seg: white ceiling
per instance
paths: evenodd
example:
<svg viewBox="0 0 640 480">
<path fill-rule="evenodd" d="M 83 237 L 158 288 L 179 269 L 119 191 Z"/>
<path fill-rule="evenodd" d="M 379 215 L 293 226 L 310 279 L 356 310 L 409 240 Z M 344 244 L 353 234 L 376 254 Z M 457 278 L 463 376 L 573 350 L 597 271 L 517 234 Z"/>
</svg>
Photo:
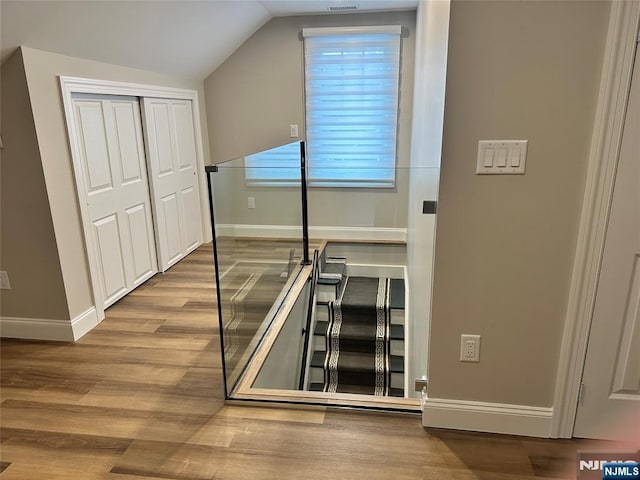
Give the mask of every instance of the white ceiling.
<svg viewBox="0 0 640 480">
<path fill-rule="evenodd" d="M 0 40 L 2 62 L 21 45 L 77 57 L 175 75 L 201 79 L 209 75 L 239 46 L 272 17 L 299 14 L 328 13 L 328 5 L 358 4 L 361 11 L 408 9 L 416 7 L 418 0 L 274 0 L 211 0 L 207 1 L 177 0 L 130 0 L 126 1 L 98 0 L 66 1 L 52 0 L 38 1 L 16 0 L 0 0 L 1 29 Z"/>
</svg>

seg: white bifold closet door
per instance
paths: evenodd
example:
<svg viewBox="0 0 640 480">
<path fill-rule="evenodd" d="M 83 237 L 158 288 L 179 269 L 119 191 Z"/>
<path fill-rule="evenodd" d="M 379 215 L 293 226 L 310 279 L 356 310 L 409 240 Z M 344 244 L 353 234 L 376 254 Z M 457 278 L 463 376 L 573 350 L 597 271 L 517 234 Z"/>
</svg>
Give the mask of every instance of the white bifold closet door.
<svg viewBox="0 0 640 480">
<path fill-rule="evenodd" d="M 77 94 L 73 98 L 83 179 L 91 225 L 91 231 L 99 273 L 99 285 L 93 286 L 100 289 L 105 309 L 156 273 L 157 265 L 153 225 L 139 104 L 136 97 L 126 97 Z"/>
<path fill-rule="evenodd" d="M 200 200 L 197 170 L 195 136 L 192 105 L 192 101 L 154 98 L 143 98 L 144 129 L 147 141 L 150 171 L 152 199 L 158 238 L 160 270 L 164 271 L 202 243 L 202 234 Z"/>
</svg>

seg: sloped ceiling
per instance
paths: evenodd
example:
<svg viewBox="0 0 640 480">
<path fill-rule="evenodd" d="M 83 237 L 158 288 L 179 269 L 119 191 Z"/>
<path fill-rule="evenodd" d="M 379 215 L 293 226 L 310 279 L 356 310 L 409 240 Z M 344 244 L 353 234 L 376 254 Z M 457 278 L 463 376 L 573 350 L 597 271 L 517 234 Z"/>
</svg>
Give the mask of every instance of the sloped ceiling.
<svg viewBox="0 0 640 480">
<path fill-rule="evenodd" d="M 177 1 L 145 0 L 115 1 L 111 0 L 57 1 L 1 0 L 0 5 L 1 29 L 0 39 L 2 63 L 20 45 L 87 59 L 180 76 L 201 79 L 205 78 L 248 38 L 273 16 L 301 14 L 328 13 L 328 5 L 357 4 L 360 11 L 416 8 L 417 0 L 365 0 L 353 2 L 342 0 L 249 0 Z"/>
</svg>

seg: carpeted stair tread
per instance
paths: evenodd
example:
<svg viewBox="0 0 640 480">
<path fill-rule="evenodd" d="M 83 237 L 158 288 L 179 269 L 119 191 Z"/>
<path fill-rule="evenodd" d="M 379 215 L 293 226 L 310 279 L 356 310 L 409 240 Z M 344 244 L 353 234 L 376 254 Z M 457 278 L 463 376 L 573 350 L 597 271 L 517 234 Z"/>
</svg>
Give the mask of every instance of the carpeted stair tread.
<svg viewBox="0 0 640 480">
<path fill-rule="evenodd" d="M 371 387 L 367 387 L 360 385 L 341 385 L 337 389 L 338 393 L 345 393 L 356 394 L 371 395 L 372 391 Z M 404 397 L 404 393 L 403 389 L 399 388 L 390 388 L 389 396 L 398 397 Z M 310 383 L 310 391 L 322 392 L 324 388 L 324 383 Z"/>
<path fill-rule="evenodd" d="M 391 279 L 390 296 L 390 309 L 405 309 L 405 287 L 403 279 Z"/>
<path fill-rule="evenodd" d="M 343 309 L 350 309 L 370 311 L 375 308 L 375 292 L 377 291 L 378 279 L 376 278 L 364 277 L 349 277 L 342 299 L 342 305 Z"/>
<path fill-rule="evenodd" d="M 404 325 L 392 324 L 390 330 L 390 339 L 404 341 Z M 325 336 L 327 331 L 328 325 L 328 321 L 318 321 L 315 326 L 314 335 Z M 341 334 L 342 337 L 342 331 Z"/>
<path fill-rule="evenodd" d="M 372 355 L 366 355 L 361 353 L 345 352 L 340 354 L 339 366 L 340 370 L 351 371 L 370 372 L 374 370 L 374 359 Z M 404 357 L 394 355 L 390 355 L 390 371 L 393 373 L 404 373 Z M 312 357 L 311 367 L 320 368 L 324 368 L 324 364 L 326 355 L 325 352 L 315 351 Z"/>
</svg>

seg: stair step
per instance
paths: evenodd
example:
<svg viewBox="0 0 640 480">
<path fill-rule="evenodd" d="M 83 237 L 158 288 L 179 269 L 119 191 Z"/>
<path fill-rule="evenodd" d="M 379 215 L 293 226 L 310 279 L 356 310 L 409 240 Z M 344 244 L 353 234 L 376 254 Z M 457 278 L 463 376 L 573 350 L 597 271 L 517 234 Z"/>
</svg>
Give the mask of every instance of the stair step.
<svg viewBox="0 0 640 480">
<path fill-rule="evenodd" d="M 318 284 L 325 285 L 336 285 L 340 283 L 345 276 L 346 264 L 346 259 L 340 259 L 328 258 L 321 266 L 318 280 Z"/>
<path fill-rule="evenodd" d="M 333 292 L 326 294 L 318 293 L 316 304 L 316 315 L 317 321 L 328 321 L 329 317 L 329 312 L 328 303 L 335 300 L 335 293 Z M 404 324 L 404 309 L 391 309 L 391 324 L 400 326 Z M 333 288 L 332 286 L 327 288 Z"/>
<path fill-rule="evenodd" d="M 338 294 L 338 290 L 341 284 L 340 282 L 333 284 L 325 283 L 321 283 L 319 279 L 316 288 L 316 304 L 321 304 L 327 308 L 329 302 L 335 301 Z M 328 318 L 328 314 L 326 314 L 324 318 Z"/>
<path fill-rule="evenodd" d="M 339 355 L 345 359 L 347 364 L 350 364 L 349 370 L 359 371 L 362 370 L 364 371 L 368 370 L 367 365 L 367 359 L 361 354 L 348 352 L 344 352 Z M 391 373 L 404 373 L 404 357 L 396 355 L 390 355 L 390 369 Z M 317 351 L 312 355 L 311 367 L 324 369 L 324 362 L 326 353 Z"/>
<path fill-rule="evenodd" d="M 405 287 L 403 279 L 391 279 L 390 298 L 391 323 L 395 325 L 400 325 L 404 324 L 405 294 Z M 332 284 L 322 284 L 318 281 L 316 303 L 317 307 L 317 319 L 323 321 L 328 320 L 329 316 L 328 303 L 336 300 L 337 291 L 340 286 L 338 283 Z"/>
<path fill-rule="evenodd" d="M 392 355 L 405 356 L 405 345 L 403 340 L 390 340 L 390 354 Z M 326 352 L 326 336 L 315 335 L 313 338 L 313 350 L 315 351 Z"/>
<path fill-rule="evenodd" d="M 345 393 L 358 394 L 371 395 L 372 393 L 370 387 L 365 387 L 358 385 L 341 385 L 337 388 L 339 393 Z M 388 395 L 395 397 L 404 397 L 404 390 L 401 388 L 391 388 Z M 323 391 L 325 384 L 316 382 L 310 384 L 309 391 Z"/>
<path fill-rule="evenodd" d="M 392 324 L 390 331 L 390 340 L 404 340 L 404 326 L 402 325 Z M 314 331 L 314 335 L 326 336 L 328 325 L 328 321 L 317 321 Z"/>
<path fill-rule="evenodd" d="M 403 279 L 391 279 L 390 294 L 390 309 L 405 309 L 405 285 Z"/>
<path fill-rule="evenodd" d="M 340 384 L 345 383 L 345 384 L 358 385 L 371 388 L 375 383 L 375 374 L 372 372 L 356 372 L 342 371 L 339 374 L 339 380 Z M 316 367 L 309 368 L 308 382 L 312 383 L 317 382 L 323 383 L 325 378 L 324 371 L 322 368 Z M 390 373 L 390 388 L 404 388 L 405 381 L 403 373 Z M 344 378 L 349 378 L 353 381 L 345 381 Z"/>
</svg>

